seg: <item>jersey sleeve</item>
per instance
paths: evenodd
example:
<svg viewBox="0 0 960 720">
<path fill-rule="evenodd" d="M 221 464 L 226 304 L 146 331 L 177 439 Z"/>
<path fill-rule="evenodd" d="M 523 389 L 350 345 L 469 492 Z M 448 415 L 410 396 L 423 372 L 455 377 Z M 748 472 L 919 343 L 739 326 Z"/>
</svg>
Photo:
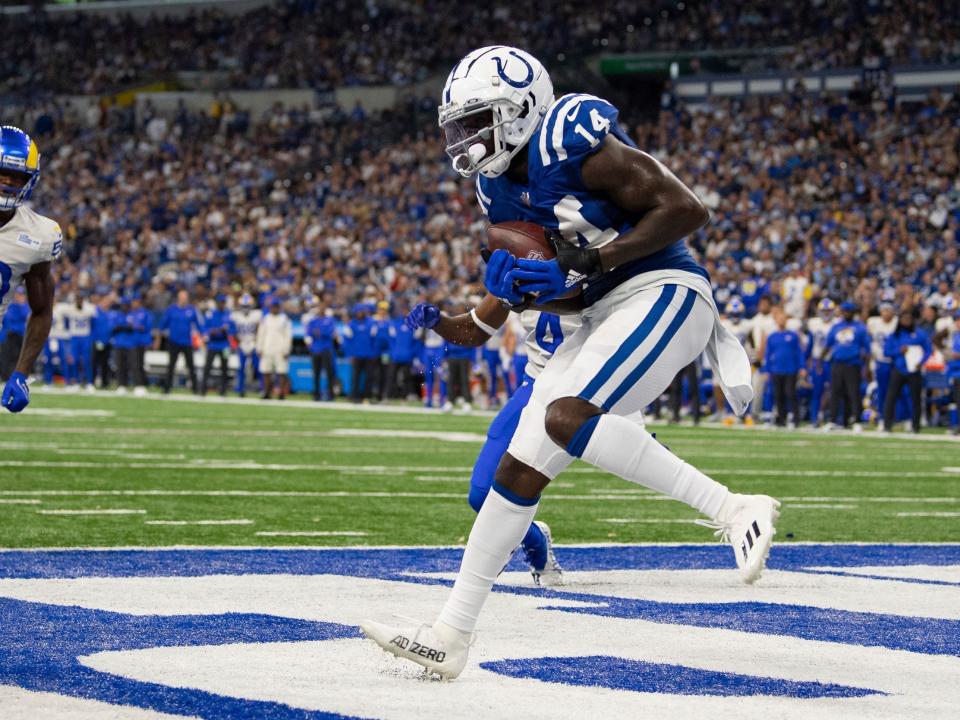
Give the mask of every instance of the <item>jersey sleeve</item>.
<svg viewBox="0 0 960 720">
<path fill-rule="evenodd" d="M 583 160 L 601 147 L 604 140 L 616 125 L 619 111 L 607 101 L 594 96 L 578 94 L 563 97 L 555 105 L 547 117 L 539 139 L 540 160 L 544 167 L 555 164 L 574 163 Z"/>
<path fill-rule="evenodd" d="M 60 226 L 54 221 L 44 218 L 43 230 L 40 247 L 37 250 L 37 256 L 36 263 L 49 262 L 57 259 L 60 255 L 62 251 L 62 244 L 63 236 Z"/>
</svg>

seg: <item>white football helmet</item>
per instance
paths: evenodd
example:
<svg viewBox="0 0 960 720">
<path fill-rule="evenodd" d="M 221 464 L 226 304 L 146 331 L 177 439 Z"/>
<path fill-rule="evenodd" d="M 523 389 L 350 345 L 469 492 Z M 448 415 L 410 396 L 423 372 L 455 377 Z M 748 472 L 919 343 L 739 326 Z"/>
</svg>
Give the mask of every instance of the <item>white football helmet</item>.
<svg viewBox="0 0 960 720">
<path fill-rule="evenodd" d="M 474 50 L 456 64 L 447 78 L 438 112 L 440 125 L 446 136 L 446 150 L 456 171 L 466 178 L 478 171 L 486 177 L 497 177 L 506 171 L 512 159 L 529 141 L 554 99 L 552 82 L 546 70 L 538 60 L 525 51 L 507 46 L 491 46 Z"/>
</svg>

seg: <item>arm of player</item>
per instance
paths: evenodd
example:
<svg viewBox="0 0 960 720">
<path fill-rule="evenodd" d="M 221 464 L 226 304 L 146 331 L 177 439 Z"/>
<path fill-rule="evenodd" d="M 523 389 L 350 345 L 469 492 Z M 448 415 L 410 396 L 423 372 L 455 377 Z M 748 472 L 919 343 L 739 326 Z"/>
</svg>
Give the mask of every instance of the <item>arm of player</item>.
<svg viewBox="0 0 960 720">
<path fill-rule="evenodd" d="M 483 344 L 505 322 L 509 312 L 495 296 L 487 294 L 477 307 L 466 313 L 454 316 L 439 312 L 435 306 L 419 305 L 408 315 L 407 324 L 414 328 L 421 327 L 432 329 L 446 340 L 458 345 L 475 347 Z M 430 324 L 434 319 L 436 324 Z"/>
<path fill-rule="evenodd" d="M 630 230 L 598 250 L 574 250 L 581 254 L 598 253 L 592 257 L 584 257 L 581 261 L 591 273 L 598 269 L 606 271 L 626 262 L 651 255 L 669 246 L 703 226 L 709 220 L 709 213 L 698 197 L 666 167 L 652 156 L 622 143 L 615 137 L 607 135 L 602 148 L 583 163 L 581 174 L 584 184 L 588 189 L 605 194 L 615 205 L 630 212 L 643 214 L 641 220 Z"/>
<path fill-rule="evenodd" d="M 17 365 L 4 387 L 0 401 L 7 410 L 14 413 L 22 411 L 29 403 L 30 398 L 27 383 L 27 376 L 31 371 L 48 337 L 52 323 L 55 284 L 50 271 L 50 261 L 33 265 L 24 278 L 24 282 L 31 313 L 28 319 Z"/>
<path fill-rule="evenodd" d="M 26 375 L 30 373 L 48 337 L 52 323 L 55 283 L 52 275 L 50 262 L 44 262 L 32 266 L 29 272 L 24 275 L 24 284 L 31 313 L 26 326 L 24 338 L 16 370 Z"/>
</svg>

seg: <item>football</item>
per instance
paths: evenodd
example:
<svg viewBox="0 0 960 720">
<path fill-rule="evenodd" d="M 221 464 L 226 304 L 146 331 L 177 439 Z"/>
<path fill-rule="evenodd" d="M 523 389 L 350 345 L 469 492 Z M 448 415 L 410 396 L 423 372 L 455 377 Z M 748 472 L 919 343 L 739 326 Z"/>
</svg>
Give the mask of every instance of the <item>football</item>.
<svg viewBox="0 0 960 720">
<path fill-rule="evenodd" d="M 511 253 L 514 257 L 535 260 L 549 260 L 555 257 L 555 252 L 553 247 L 546 237 L 546 229 L 534 223 L 518 221 L 511 221 L 491 225 L 488 229 L 487 234 L 488 238 L 487 245 L 490 251 L 504 249 Z"/>
</svg>

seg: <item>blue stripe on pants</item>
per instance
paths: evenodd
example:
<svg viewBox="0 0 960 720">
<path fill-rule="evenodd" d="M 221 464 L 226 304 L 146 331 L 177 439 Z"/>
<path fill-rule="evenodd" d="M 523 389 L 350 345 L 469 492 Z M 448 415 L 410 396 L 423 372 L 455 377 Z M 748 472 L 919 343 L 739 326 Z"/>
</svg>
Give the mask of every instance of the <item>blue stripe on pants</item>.
<svg viewBox="0 0 960 720">
<path fill-rule="evenodd" d="M 677 285 L 665 285 L 658 299 L 641 323 L 603 366 L 599 372 L 577 396 L 589 402 L 594 396 L 648 336 L 663 316 L 677 290 Z"/>
<path fill-rule="evenodd" d="M 602 405 L 603 409 L 609 411 L 641 378 L 659 357 L 675 336 L 677 332 L 689 315 L 697 296 L 695 291 L 687 289 L 687 294 L 678 312 L 669 325 L 661 338 L 647 355 L 634 370 L 630 372 L 620 385 L 608 398 Z"/>
</svg>

